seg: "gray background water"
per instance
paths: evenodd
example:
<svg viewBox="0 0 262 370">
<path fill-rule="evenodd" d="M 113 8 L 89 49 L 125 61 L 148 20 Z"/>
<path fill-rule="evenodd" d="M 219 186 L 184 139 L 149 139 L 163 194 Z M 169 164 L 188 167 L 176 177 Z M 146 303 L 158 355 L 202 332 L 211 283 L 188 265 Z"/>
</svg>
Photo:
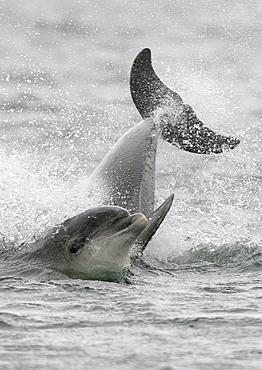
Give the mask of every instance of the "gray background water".
<svg viewBox="0 0 262 370">
<path fill-rule="evenodd" d="M 0 369 L 104 369 L 258 369 L 262 368 L 261 217 L 261 112 L 262 6 L 260 0 L 218 1 L 124 1 L 8 0 L 1 2 L 1 77 L 0 106 L 1 110 L 0 163 L 0 240 L 3 253 L 16 249 L 23 241 L 32 239 L 53 225 L 83 210 L 88 206 L 83 190 L 87 177 L 115 140 L 140 118 L 130 98 L 128 82 L 130 67 L 135 56 L 144 47 L 151 47 L 155 70 L 164 82 L 179 93 L 196 111 L 205 124 L 220 133 L 238 136 L 242 144 L 233 151 L 221 155 L 200 156 L 184 152 L 161 142 L 159 146 L 157 169 L 157 204 L 173 191 L 175 195 L 174 206 L 144 256 L 145 264 L 136 267 L 129 284 L 77 280 L 51 281 L 42 276 L 32 280 L 8 277 L 2 266 L 0 286 Z"/>
</svg>

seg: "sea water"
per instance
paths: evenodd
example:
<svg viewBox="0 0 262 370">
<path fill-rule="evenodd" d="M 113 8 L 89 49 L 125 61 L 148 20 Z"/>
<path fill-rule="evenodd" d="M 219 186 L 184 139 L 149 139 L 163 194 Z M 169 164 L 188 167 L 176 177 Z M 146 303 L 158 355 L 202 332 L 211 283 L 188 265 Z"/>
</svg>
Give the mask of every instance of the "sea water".
<svg viewBox="0 0 262 370">
<path fill-rule="evenodd" d="M 129 94 L 129 74 L 132 62 L 143 47 L 151 47 L 154 67 L 162 81 L 180 94 L 207 126 L 219 133 L 238 136 L 242 141 L 237 148 L 227 153 L 205 156 L 184 152 L 164 142 L 159 142 L 156 181 L 156 206 L 172 193 L 176 194 L 173 207 L 139 263 L 133 269 L 128 281 L 121 283 L 70 279 L 56 280 L 43 275 L 29 278 L 15 278 L 2 271 L 0 285 L 0 369 L 7 369 L 218 369 L 262 369 L 262 355 L 261 136 L 261 112 L 262 6 L 259 0 L 218 1 L 156 0 L 119 1 L 7 0 L 2 2 L 0 30 L 1 37 L 0 146 L 0 243 L 2 256 L 23 248 L 24 242 L 33 240 L 53 226 L 86 209 L 88 205 L 84 188 L 89 175 L 116 140 L 130 127 L 141 120 Z"/>
</svg>

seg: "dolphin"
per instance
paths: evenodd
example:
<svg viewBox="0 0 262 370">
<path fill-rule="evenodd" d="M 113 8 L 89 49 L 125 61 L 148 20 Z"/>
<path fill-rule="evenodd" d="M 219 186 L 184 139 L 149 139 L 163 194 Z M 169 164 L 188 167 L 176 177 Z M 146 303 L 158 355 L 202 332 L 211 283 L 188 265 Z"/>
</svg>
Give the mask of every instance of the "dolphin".
<svg viewBox="0 0 262 370">
<path fill-rule="evenodd" d="M 153 69 L 150 49 L 146 48 L 139 53 L 135 59 L 131 70 L 130 81 L 130 88 L 133 101 L 143 119 L 154 116 L 158 119 L 162 138 L 172 144 L 190 152 L 200 154 L 221 153 L 230 149 L 234 149 L 241 141 L 234 137 L 228 137 L 217 134 L 206 126 L 199 120 L 191 106 L 185 104 L 179 94 L 173 91 L 162 82 Z"/>
<path fill-rule="evenodd" d="M 25 252 L 19 257 L 28 265 L 29 261 L 34 261 L 34 266 L 45 266 L 73 278 L 108 280 L 117 280 L 125 269 L 131 264 L 130 256 L 136 257 L 141 256 L 145 248 L 166 216 L 172 204 L 174 195 L 172 194 L 156 209 L 154 209 L 155 185 L 155 169 L 157 142 L 158 137 L 154 119 L 149 118 L 138 123 L 129 130 L 119 139 L 90 176 L 86 190 L 87 197 L 93 202 L 97 202 L 98 206 L 90 209 L 65 221 L 53 229 L 45 236 L 28 245 Z"/>
<path fill-rule="evenodd" d="M 143 49 L 136 58 L 131 69 L 130 82 L 131 95 L 136 106 L 142 117 L 142 121 L 133 126 L 119 139 L 97 167 L 90 177 L 86 190 L 87 197 L 98 205 L 65 221 L 53 229 L 45 236 L 28 245 L 25 251 L 21 251 L 20 258 L 27 264 L 34 260 L 34 265 L 55 270 L 73 278 L 96 279 L 110 280 L 121 274 L 130 265 L 130 256 L 140 257 L 151 239 L 164 219 L 172 204 L 174 195 L 172 194 L 155 210 L 155 170 L 157 143 L 159 136 L 187 151 L 205 154 L 222 152 L 225 148 L 232 149 L 239 143 L 238 139 L 218 135 L 203 125 L 196 116 L 191 107 L 183 103 L 182 98 L 163 84 L 153 70 L 151 59 L 151 53 L 149 49 Z"/>
<path fill-rule="evenodd" d="M 147 225 L 148 221 L 146 217 L 140 213 L 131 214 L 125 209 L 115 206 L 98 206 L 87 210 L 65 221 L 54 228 L 41 238 L 23 248 L 18 255 L 11 258 L 16 264 L 19 256 L 19 276 L 21 275 L 20 271 L 22 265 L 26 271 L 23 275 L 30 276 L 45 270 L 50 274 L 50 270 L 57 272 L 72 278 L 108 280 L 117 280 L 120 274 L 128 263 L 128 258 L 130 250 L 135 241 Z"/>
</svg>

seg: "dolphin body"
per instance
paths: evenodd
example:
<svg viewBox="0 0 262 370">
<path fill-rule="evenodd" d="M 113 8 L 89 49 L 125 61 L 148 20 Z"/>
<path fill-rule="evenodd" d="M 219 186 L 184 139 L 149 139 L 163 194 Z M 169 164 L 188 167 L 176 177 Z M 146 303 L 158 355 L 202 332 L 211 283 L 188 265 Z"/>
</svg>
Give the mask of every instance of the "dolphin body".
<svg viewBox="0 0 262 370">
<path fill-rule="evenodd" d="M 132 97 L 135 105 L 143 119 L 154 116 L 158 119 L 162 138 L 172 144 L 190 152 L 200 154 L 220 153 L 234 148 L 240 143 L 239 139 L 232 137 L 228 137 L 217 134 L 208 128 L 199 120 L 194 111 L 189 105 L 184 103 L 182 99 L 178 94 L 167 87 L 159 78 L 153 69 L 150 49 L 145 48 L 136 57 L 131 70 L 130 81 L 130 88 Z"/>
<path fill-rule="evenodd" d="M 45 266 L 74 278 L 103 279 L 109 280 L 113 276 L 121 274 L 130 261 L 130 252 L 135 256 L 141 256 L 148 243 L 164 219 L 172 204 L 173 194 L 168 197 L 162 205 L 154 210 L 155 192 L 155 169 L 157 142 L 159 136 L 171 143 L 185 150 L 195 153 L 220 153 L 226 149 L 232 149 L 240 142 L 236 139 L 218 135 L 203 125 L 198 119 L 190 106 L 184 104 L 182 98 L 163 84 L 153 70 L 151 59 L 151 53 L 149 49 L 143 49 L 136 58 L 131 69 L 130 84 L 132 98 L 143 120 L 131 128 L 124 136 L 120 138 L 91 175 L 87 189 L 88 196 L 93 198 L 97 201 L 98 207 L 92 208 L 64 222 L 50 232 L 44 237 L 31 244 L 20 257 L 26 262 L 34 261 L 35 265 Z"/>
</svg>

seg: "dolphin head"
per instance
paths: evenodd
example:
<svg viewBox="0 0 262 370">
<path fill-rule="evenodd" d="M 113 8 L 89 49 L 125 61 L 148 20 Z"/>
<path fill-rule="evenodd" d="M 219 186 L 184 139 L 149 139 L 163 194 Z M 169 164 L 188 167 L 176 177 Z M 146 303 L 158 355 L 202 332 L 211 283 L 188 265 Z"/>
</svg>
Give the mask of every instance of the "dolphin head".
<svg viewBox="0 0 262 370">
<path fill-rule="evenodd" d="M 37 256 L 46 260 L 47 256 L 54 268 L 71 277 L 82 278 L 107 279 L 107 276 L 114 275 L 121 273 L 129 261 L 129 253 L 134 243 L 149 222 L 143 214 L 137 213 L 132 215 L 125 209 L 115 206 L 102 206 L 90 209 L 66 221 L 45 238 L 41 248 L 37 250 Z"/>
</svg>

